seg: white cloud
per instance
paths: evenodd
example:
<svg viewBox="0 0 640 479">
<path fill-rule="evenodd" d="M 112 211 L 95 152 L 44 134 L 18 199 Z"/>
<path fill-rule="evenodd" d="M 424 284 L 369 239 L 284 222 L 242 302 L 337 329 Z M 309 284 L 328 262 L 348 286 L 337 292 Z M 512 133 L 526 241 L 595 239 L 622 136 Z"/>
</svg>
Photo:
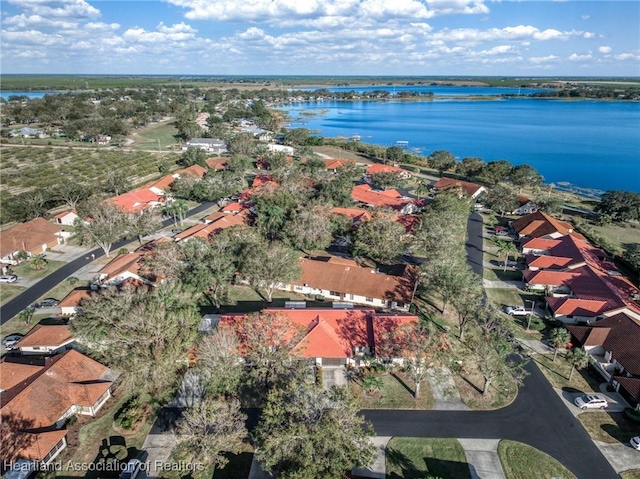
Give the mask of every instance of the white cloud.
<svg viewBox="0 0 640 479">
<path fill-rule="evenodd" d="M 541 65 L 551 63 L 555 63 L 559 61 L 560 59 L 561 58 L 555 55 L 547 55 L 549 56 L 539 57 L 533 57 L 529 58 L 529 62 L 530 62 L 537 65 Z"/>
<path fill-rule="evenodd" d="M 81 19 L 96 18 L 100 16 L 100 11 L 83 0 L 5 0 L 10 4 L 18 7 L 28 12 L 48 18 L 48 17 L 71 19 Z"/>
<path fill-rule="evenodd" d="M 625 61 L 628 60 L 640 60 L 640 55 L 632 53 L 624 53 L 622 54 L 616 55 L 613 57 L 617 60 Z"/>
<path fill-rule="evenodd" d="M 600 46 L 598 49 L 599 52 L 604 54 L 608 54 L 612 52 L 612 48 L 609 46 Z"/>
<path fill-rule="evenodd" d="M 60 20 L 54 20 L 49 18 L 45 18 L 39 15 L 31 15 L 19 14 L 21 15 L 10 16 L 3 19 L 3 24 L 10 26 L 14 28 L 19 28 L 23 29 L 28 28 L 39 28 L 43 27 L 52 28 L 70 28 L 76 25 L 76 23 Z"/>
<path fill-rule="evenodd" d="M 581 16 L 581 19 L 586 20 L 590 19 L 590 15 L 585 14 Z"/>
<path fill-rule="evenodd" d="M 576 53 L 573 53 L 567 58 L 571 61 L 582 62 L 587 61 L 593 59 L 593 57 L 590 53 L 581 55 Z"/>
<path fill-rule="evenodd" d="M 166 26 L 162 23 L 157 26 L 157 31 L 148 31 L 143 28 L 139 27 L 130 28 L 123 33 L 122 38 L 128 41 L 140 43 L 154 43 L 159 44 L 169 42 L 179 42 L 194 39 L 196 30 L 182 23 L 176 25 Z"/>
</svg>

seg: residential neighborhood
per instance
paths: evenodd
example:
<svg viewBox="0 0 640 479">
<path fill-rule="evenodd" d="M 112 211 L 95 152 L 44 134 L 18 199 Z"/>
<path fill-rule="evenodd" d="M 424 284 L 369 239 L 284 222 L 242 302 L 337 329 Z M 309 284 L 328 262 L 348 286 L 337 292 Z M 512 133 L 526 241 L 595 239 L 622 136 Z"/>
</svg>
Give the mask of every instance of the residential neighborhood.
<svg viewBox="0 0 640 479">
<path fill-rule="evenodd" d="M 18 211 L 0 232 L 2 283 L 2 360 L 0 370 L 3 478 L 45 477 L 49 465 L 87 461 L 106 472 L 69 473 L 69 477 L 122 478 L 132 466 L 141 477 L 252 477 L 418 477 L 396 475 L 403 440 L 440 441 L 459 452 L 459 466 L 445 465 L 441 477 L 536 477 L 509 475 L 514 459 L 503 451 L 515 442 L 535 451 L 535 467 L 553 463 L 560 477 L 632 477 L 640 468 L 640 453 L 633 449 L 633 438 L 640 435 L 640 294 L 637 265 L 596 236 L 587 220 L 604 214 L 569 215 L 564 207 L 557 213 L 538 187 L 516 183 L 513 164 L 497 181 L 487 172 L 498 162 L 481 163 L 477 174 L 469 174 L 454 159 L 447 167 L 447 151 L 420 158 L 400 146 L 364 148 L 357 139 L 331 144 L 303 129 L 265 128 L 277 120 L 262 111 L 262 99 L 229 101 L 187 120 L 185 143 L 151 173 L 119 177 L 113 170 L 101 186 L 61 184 L 57 194 L 66 199 L 22 222 Z M 134 462 L 203 465 L 202 473 L 170 475 L 159 469 L 143 469 Z M 107 131 L 93 136 L 96 146 L 115 148 Z M 578 400 L 589 396 L 606 410 L 591 411 Z M 637 228 L 635 221 L 621 221 L 627 229 Z"/>
</svg>

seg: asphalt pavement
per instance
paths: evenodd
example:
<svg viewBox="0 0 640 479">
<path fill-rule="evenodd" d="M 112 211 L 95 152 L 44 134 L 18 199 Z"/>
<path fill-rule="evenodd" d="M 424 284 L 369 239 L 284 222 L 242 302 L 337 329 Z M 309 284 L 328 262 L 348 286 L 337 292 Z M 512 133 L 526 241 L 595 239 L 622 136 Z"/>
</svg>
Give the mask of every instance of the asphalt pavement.
<svg viewBox="0 0 640 479">
<path fill-rule="evenodd" d="M 73 275 L 78 270 L 92 262 L 92 261 L 105 255 L 101 247 L 88 251 L 83 255 L 61 267 L 39 281 L 0 307 L 0 326 L 2 325 L 28 306 L 36 301 L 45 294 L 67 278 Z M 205 202 L 189 211 L 187 217 L 193 216 L 199 214 L 216 204 L 212 202 Z M 111 251 L 116 251 L 132 240 L 123 238 L 112 245 Z M 169 226 L 174 222 L 171 218 L 163 220 L 161 229 Z M 94 258 L 90 257 L 93 253 Z"/>
<path fill-rule="evenodd" d="M 473 272 L 483 277 L 483 220 L 481 214 L 474 212 L 469 216 L 467 225 L 468 231 L 468 237 L 466 245 L 467 255 L 467 260 L 473 271 Z"/>
<path fill-rule="evenodd" d="M 559 461 L 580 479 L 620 479 L 615 471 L 579 422 L 566 407 L 538 368 L 531 362 L 525 367 L 529 374 L 515 401 L 507 407 L 492 411 L 419 411 L 397 410 L 365 410 L 361 413 L 371 422 L 377 435 L 383 436 L 494 439 L 508 439 L 525 443 L 545 452 Z"/>
</svg>

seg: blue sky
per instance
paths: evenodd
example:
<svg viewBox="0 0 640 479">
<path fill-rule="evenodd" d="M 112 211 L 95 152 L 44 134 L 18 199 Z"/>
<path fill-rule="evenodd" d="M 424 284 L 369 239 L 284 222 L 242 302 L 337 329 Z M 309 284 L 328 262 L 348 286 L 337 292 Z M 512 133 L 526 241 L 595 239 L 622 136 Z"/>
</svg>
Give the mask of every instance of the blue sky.
<svg viewBox="0 0 640 479">
<path fill-rule="evenodd" d="M 609 1 L 375 0 L 103 0 L 0 0 L 2 19 L 0 65 L 2 73 L 242 75 L 436 75 L 585 76 L 640 76 L 640 0 Z"/>
</svg>

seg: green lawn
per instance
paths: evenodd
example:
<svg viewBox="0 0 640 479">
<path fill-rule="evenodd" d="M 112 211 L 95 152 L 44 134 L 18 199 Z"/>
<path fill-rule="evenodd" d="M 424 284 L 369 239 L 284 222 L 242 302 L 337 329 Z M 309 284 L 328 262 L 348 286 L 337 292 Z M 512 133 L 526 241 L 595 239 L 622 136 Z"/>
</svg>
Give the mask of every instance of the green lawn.
<svg viewBox="0 0 640 479">
<path fill-rule="evenodd" d="M 506 271 L 502 268 L 493 269 L 489 268 L 484 268 L 484 279 L 491 281 L 522 281 L 522 275 L 521 271 L 512 269 L 513 268 L 507 268 Z"/>
<path fill-rule="evenodd" d="M 507 479 L 530 479 L 534 477 L 537 479 L 575 479 L 575 476 L 559 462 L 545 453 L 527 445 L 518 442 L 506 440 L 502 440 L 499 444 L 498 449 L 498 454 L 500 458 L 505 475 Z"/>
<path fill-rule="evenodd" d="M 562 353 L 558 353 L 555 363 L 553 360 L 553 354 L 544 355 L 538 354 L 532 356 L 532 359 L 550 382 L 552 386 L 559 389 L 568 388 L 584 392 L 593 391 L 597 391 L 599 384 L 604 381 L 593 376 L 597 373 L 592 373 L 586 369 L 574 371 L 570 382 L 569 379 L 571 366 Z"/>
<path fill-rule="evenodd" d="M 423 479 L 429 477 L 460 479 L 472 478 L 464 450 L 456 439 L 412 438 L 397 437 L 392 439 L 387 445 L 386 454 L 386 479 Z"/>
<path fill-rule="evenodd" d="M 61 282 L 37 300 L 39 301 L 45 298 L 53 298 L 61 300 L 69 294 L 73 289 L 80 288 L 85 288 L 89 286 L 91 282 L 87 280 L 80 280 L 73 284 L 67 280 Z"/>
<path fill-rule="evenodd" d="M 500 307 L 511 305 L 525 305 L 522 297 L 518 290 L 514 288 L 485 288 L 486 293 L 490 300 L 495 304 Z"/>
<path fill-rule="evenodd" d="M 632 469 L 634 470 L 630 470 L 622 472 L 620 474 L 621 479 L 640 479 L 640 469 Z"/>
<path fill-rule="evenodd" d="M 314 301 L 296 293 L 276 290 L 273 294 L 271 303 L 269 303 L 251 287 L 239 285 L 232 285 L 229 290 L 228 298 L 221 307 L 222 312 L 255 312 L 267 308 L 284 307 L 286 301 L 306 301 L 308 307 L 329 307 L 331 302 L 318 301 Z"/>
<path fill-rule="evenodd" d="M 348 385 L 350 391 L 363 409 L 432 409 L 434 400 L 427 380 L 421 382 L 420 393 L 420 397 L 415 399 L 413 393 L 415 385 L 411 380 L 399 373 L 397 375 L 383 374 L 379 376 L 383 383 L 381 390 L 369 396 L 364 393 L 359 380 L 351 380 Z"/>
<path fill-rule="evenodd" d="M 51 260 L 47 260 L 46 265 L 43 269 L 36 270 L 32 268 L 29 261 L 16 266 L 12 266 L 13 274 L 17 275 L 19 279 L 20 278 L 28 278 L 32 279 L 37 278 L 42 278 L 53 272 L 66 264 L 67 263 L 59 261 Z"/>
<path fill-rule="evenodd" d="M 4 305 L 8 301 L 24 291 L 25 289 L 24 287 L 9 285 L 4 283 L 0 285 L 0 305 Z"/>
<path fill-rule="evenodd" d="M 178 133 L 173 121 L 169 121 L 150 125 L 139 130 L 135 134 L 130 137 L 135 140 L 131 147 L 133 148 L 147 150 L 154 150 L 158 151 L 158 139 L 160 143 L 159 151 L 169 151 L 172 146 L 179 146 L 175 137 Z"/>
<path fill-rule="evenodd" d="M 619 443 L 627 444 L 630 438 L 640 435 L 640 424 L 633 423 L 626 418 L 623 413 L 610 413 L 602 411 L 581 413 L 578 418 L 591 437 L 596 440 L 608 443 Z"/>
</svg>

